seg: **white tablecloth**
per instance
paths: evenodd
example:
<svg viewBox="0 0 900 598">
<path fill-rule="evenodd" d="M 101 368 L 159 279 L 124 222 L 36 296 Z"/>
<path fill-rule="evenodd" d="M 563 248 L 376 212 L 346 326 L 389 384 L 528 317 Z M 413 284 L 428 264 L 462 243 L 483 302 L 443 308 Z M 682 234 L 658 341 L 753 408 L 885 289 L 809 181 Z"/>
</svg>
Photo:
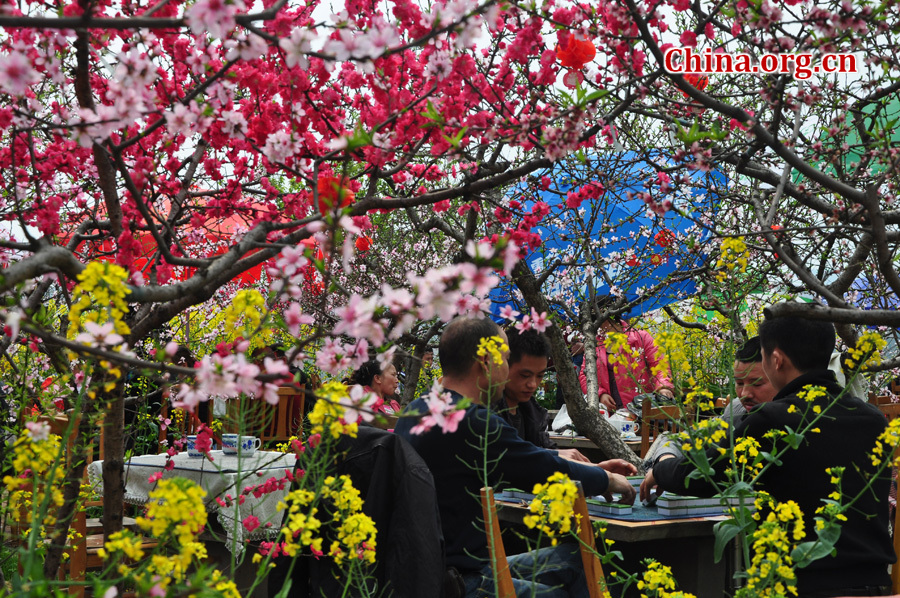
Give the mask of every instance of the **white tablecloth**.
<svg viewBox="0 0 900 598">
<path fill-rule="evenodd" d="M 264 451 L 258 451 L 250 456 L 225 455 L 220 451 L 211 451 L 212 461 L 205 458 L 190 457 L 183 451 L 170 459 L 175 463 L 171 470 L 164 470 L 167 459 L 165 454 L 134 457 L 125 464 L 125 502 L 142 506 L 149 501 L 149 494 L 156 486 L 156 482 L 147 481 L 155 472 L 163 471 L 162 480 L 180 476 L 196 482 L 207 492 L 206 505 L 209 511 L 215 513 L 226 534 L 227 547 L 237 553 L 241 552 L 245 541 L 276 537 L 281 527 L 283 513 L 276 508 L 290 490 L 290 482 L 285 482 L 283 490 L 276 490 L 257 498 L 250 492 L 242 505 L 233 500 L 231 507 L 222 507 L 214 500 L 230 494 L 233 499 L 237 498 L 243 488 L 261 484 L 270 478 L 281 479 L 295 466 L 296 455 Z M 88 465 L 88 475 L 91 487 L 102 494 L 102 461 L 96 461 Z M 241 522 L 251 514 L 259 519 L 260 527 L 248 533 Z"/>
</svg>

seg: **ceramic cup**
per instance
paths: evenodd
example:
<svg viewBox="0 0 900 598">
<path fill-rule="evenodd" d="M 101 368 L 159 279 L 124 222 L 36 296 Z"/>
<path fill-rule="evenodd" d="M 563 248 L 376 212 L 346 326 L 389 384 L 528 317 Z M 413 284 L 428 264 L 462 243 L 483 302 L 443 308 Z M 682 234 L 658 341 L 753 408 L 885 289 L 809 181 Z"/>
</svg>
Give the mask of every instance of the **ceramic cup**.
<svg viewBox="0 0 900 598">
<path fill-rule="evenodd" d="M 222 434 L 223 452 L 225 454 L 232 455 L 237 454 L 238 450 L 239 434 Z"/>
<path fill-rule="evenodd" d="M 253 455 L 261 445 L 261 440 L 254 436 L 240 436 L 240 452 L 244 455 Z"/>
<path fill-rule="evenodd" d="M 189 457 L 203 457 L 203 454 L 197 450 L 196 445 L 196 435 L 188 435 L 187 438 L 187 450 Z"/>
<path fill-rule="evenodd" d="M 623 435 L 633 435 L 635 431 L 635 422 L 629 419 L 616 415 L 615 415 L 609 419 L 609 423 L 620 430 Z"/>
</svg>

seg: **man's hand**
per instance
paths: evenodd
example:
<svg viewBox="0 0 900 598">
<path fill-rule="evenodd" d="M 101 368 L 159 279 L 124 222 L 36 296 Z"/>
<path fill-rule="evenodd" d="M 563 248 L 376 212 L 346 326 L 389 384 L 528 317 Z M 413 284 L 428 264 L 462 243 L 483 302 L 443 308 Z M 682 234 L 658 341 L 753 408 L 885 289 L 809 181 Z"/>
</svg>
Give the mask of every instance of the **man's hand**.
<svg viewBox="0 0 900 598">
<path fill-rule="evenodd" d="M 645 501 L 649 500 L 653 489 L 658 485 L 654 477 L 652 469 L 649 469 L 646 474 L 644 479 L 640 487 L 640 497 L 641 501 Z"/>
<path fill-rule="evenodd" d="M 651 467 L 647 472 L 643 481 L 640 487 L 640 498 L 643 502 L 649 500 L 652 490 L 657 486 L 657 482 L 654 476 L 653 470 Z M 676 457 L 672 454 L 664 454 L 659 457 L 659 461 L 662 461 Z"/>
<path fill-rule="evenodd" d="M 557 449 L 557 455 L 561 458 L 572 461 L 586 463 L 591 464 L 592 462 L 585 456 L 576 449 Z"/>
<path fill-rule="evenodd" d="M 614 459 L 605 461 L 599 463 L 598 466 L 609 472 L 610 472 L 622 475 L 634 475 L 638 472 L 636 466 L 622 459 Z"/>
<path fill-rule="evenodd" d="M 600 395 L 599 399 L 602 404 L 607 407 L 607 410 L 611 413 L 615 412 L 617 409 L 615 402 L 612 396 L 606 393 Z"/>
<path fill-rule="evenodd" d="M 633 504 L 635 499 L 636 493 L 633 487 L 625 477 L 616 473 L 608 472 L 609 485 L 607 491 L 604 495 L 607 501 L 612 501 L 612 494 L 615 493 L 622 495 L 619 502 L 626 504 Z"/>
<path fill-rule="evenodd" d="M 667 388 L 661 388 L 656 391 L 657 393 L 666 397 L 670 399 L 675 399 L 673 391 Z"/>
</svg>

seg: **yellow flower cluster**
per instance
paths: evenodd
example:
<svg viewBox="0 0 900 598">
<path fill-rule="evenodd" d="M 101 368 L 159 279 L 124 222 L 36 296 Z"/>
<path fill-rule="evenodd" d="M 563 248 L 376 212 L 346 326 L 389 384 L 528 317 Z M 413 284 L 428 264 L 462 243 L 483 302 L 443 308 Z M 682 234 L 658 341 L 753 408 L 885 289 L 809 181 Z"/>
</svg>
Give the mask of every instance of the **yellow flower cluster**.
<svg viewBox="0 0 900 598">
<path fill-rule="evenodd" d="M 828 393 L 824 387 L 820 386 L 807 385 L 797 393 L 798 397 L 809 403 L 811 403 L 819 398 L 824 398 L 828 397 Z"/>
<path fill-rule="evenodd" d="M 373 519 L 361 512 L 363 504 L 359 491 L 354 487 L 348 475 L 343 475 L 338 478 L 329 477 L 324 480 L 323 494 L 333 502 L 335 509 L 332 520 L 340 524 L 337 531 L 338 539 L 332 542 L 329 552 L 339 566 L 345 558 L 354 556 L 369 564 L 375 563 L 376 531 Z"/>
<path fill-rule="evenodd" d="M 623 333 L 612 331 L 608 331 L 605 336 L 605 344 L 609 363 L 613 364 L 615 373 L 620 375 L 623 371 L 630 374 L 630 363 L 641 362 L 641 356 L 638 350 L 629 345 L 627 335 Z M 619 366 L 622 366 L 621 371 Z"/>
<path fill-rule="evenodd" d="M 46 502 L 48 507 L 42 523 L 50 528 L 55 522 L 54 512 L 64 503 L 60 480 L 56 479 L 62 475 L 61 471 L 54 465 L 60 453 L 60 437 L 50 433 L 46 439 L 37 440 L 28 430 L 24 430 L 15 442 L 12 448 L 13 459 L 12 466 L 15 475 L 4 476 L 3 482 L 8 493 L 7 503 L 12 519 L 24 525 L 31 525 L 33 507 L 42 505 Z"/>
<path fill-rule="evenodd" d="M 711 392 L 703 390 L 693 390 L 688 392 L 685 398 L 685 405 L 696 405 L 697 411 L 713 411 L 715 408 L 715 403 L 713 395 Z"/>
<path fill-rule="evenodd" d="M 157 486 L 149 495 L 150 500 L 144 517 L 139 517 L 136 521 L 139 527 L 157 537 L 162 539 L 171 533 L 182 544 L 192 541 L 207 523 L 207 513 L 204 501 L 206 493 L 199 485 L 187 479 L 176 477 L 165 480 L 160 480 Z"/>
<path fill-rule="evenodd" d="M 728 277 L 736 274 L 745 272 L 748 262 L 748 250 L 743 238 L 737 237 L 730 237 L 722 240 L 720 248 L 720 254 L 715 267 L 722 270 L 717 273 L 717 280 L 721 282 L 725 281 Z"/>
<path fill-rule="evenodd" d="M 691 373 L 690 361 L 686 353 L 687 343 L 684 335 L 678 332 L 668 331 L 664 331 L 656 335 L 655 341 L 661 351 L 667 358 L 668 362 L 671 367 L 671 373 L 676 376 L 680 373 L 687 374 Z M 652 374 L 655 376 L 661 373 L 668 373 L 662 369 L 663 363 L 661 359 L 657 367 L 652 369 Z M 663 371 L 655 371 L 658 369 Z"/>
<path fill-rule="evenodd" d="M 320 434 L 324 437 L 337 439 L 342 435 L 347 435 L 355 438 L 358 431 L 358 426 L 356 422 L 346 423 L 344 419 L 344 410 L 340 403 L 341 399 L 345 399 L 349 396 L 347 387 L 339 382 L 332 381 L 325 384 L 317 391 L 318 399 L 308 418 L 311 425 L 310 434 Z"/>
<path fill-rule="evenodd" d="M 709 447 L 720 444 L 726 437 L 729 426 L 727 421 L 717 418 L 711 419 L 703 419 L 697 422 L 689 431 L 681 432 L 677 437 L 683 442 L 682 447 L 682 451 L 686 453 L 695 451 L 698 452 L 705 452 Z"/>
<path fill-rule="evenodd" d="M 217 591 L 222 598 L 241 598 L 241 596 L 234 581 L 223 577 L 220 571 L 214 570 L 211 575 L 210 582 L 211 586 Z"/>
<path fill-rule="evenodd" d="M 753 555 L 750 566 L 747 571 L 746 587 L 737 592 L 740 598 L 797 595 L 796 579 L 790 554 L 797 543 L 805 537 L 803 517 L 798 505 L 793 501 L 779 503 L 766 496 L 759 501 L 768 498 L 770 509 L 765 519 L 753 533 L 752 538 Z"/>
<path fill-rule="evenodd" d="M 877 364 L 881 361 L 881 351 L 886 345 L 886 341 L 874 331 L 868 331 L 859 336 L 855 347 L 848 349 L 848 357 L 845 361 L 846 367 L 850 370 L 855 370 L 860 369 L 866 366 Z"/>
<path fill-rule="evenodd" d="M 879 435 L 870 457 L 873 467 L 879 467 L 886 456 L 894 461 L 893 466 L 897 466 L 900 462 L 900 458 L 896 459 L 893 458 L 894 452 L 897 446 L 900 445 L 900 418 L 896 418 L 891 420 L 883 432 Z"/>
<path fill-rule="evenodd" d="M 329 548 L 329 554 L 339 566 L 346 558 L 355 558 L 364 563 L 375 563 L 376 529 L 373 520 L 362 512 L 363 502 L 359 493 L 348 476 L 344 475 L 336 478 L 330 475 L 323 481 L 321 497 L 329 500 L 333 508 L 332 520 L 337 526 L 337 539 L 332 542 Z M 283 530 L 284 537 L 283 550 L 289 556 L 295 556 L 303 546 L 308 546 L 314 553 L 321 554 L 323 539 L 317 536 L 322 527 L 322 521 L 317 517 L 316 494 L 308 489 L 298 489 L 289 493 L 278 506 L 279 510 L 288 510 Z M 254 563 L 262 559 L 254 557 Z"/>
<path fill-rule="evenodd" d="M 313 504 L 317 496 L 312 491 L 304 489 L 298 489 L 290 492 L 277 506 L 278 510 L 287 510 L 287 514 L 282 531 L 284 535 L 284 552 L 289 556 L 294 557 L 303 546 L 308 546 L 315 552 L 321 554 L 323 539 L 315 536 L 323 524 L 316 516 L 318 509 Z M 262 559 L 261 555 L 257 554 L 254 558 L 254 563 Z"/>
<path fill-rule="evenodd" d="M 73 302 L 68 314 L 69 322 L 67 336 L 71 339 L 76 337 L 81 330 L 84 321 L 92 321 L 102 324 L 108 322 L 113 322 L 115 332 L 123 336 L 128 334 L 130 330 L 123 318 L 128 309 L 125 297 L 130 291 L 125 284 L 128 274 L 126 270 L 117 265 L 102 261 L 96 261 L 88 264 L 78 276 L 79 283 L 73 291 Z"/>
<path fill-rule="evenodd" d="M 252 289 L 247 289 L 237 292 L 231 303 L 224 311 L 225 322 L 228 329 L 234 329 L 238 322 L 242 320 L 242 329 L 245 335 L 251 334 L 258 328 L 264 316 L 265 310 L 265 300 L 259 291 Z"/>
<path fill-rule="evenodd" d="M 161 480 L 151 493 L 145 516 L 137 518 L 136 522 L 142 531 L 160 539 L 164 543 L 177 550 L 161 554 L 152 554 L 147 560 L 141 546 L 141 540 L 129 529 L 112 534 L 98 554 L 106 561 L 114 553 L 120 553 L 138 564 L 143 570 L 133 577 L 140 584 L 158 585 L 164 590 L 170 583 L 184 580 L 193 563 L 201 561 L 207 557 L 206 546 L 196 540 L 207 521 L 207 513 L 204 503 L 205 491 L 192 481 L 182 478 L 174 478 L 167 480 Z M 225 595 L 238 595 L 232 585 L 235 594 L 229 594 L 229 581 L 218 581 Z M 121 575 L 127 575 L 131 569 L 125 565 L 120 565 L 118 570 Z"/>
<path fill-rule="evenodd" d="M 755 438 L 749 437 L 742 437 L 736 441 L 734 449 L 734 460 L 739 469 L 740 475 L 736 476 L 736 480 L 750 481 L 756 478 L 764 467 L 764 463 L 759 450 L 761 445 Z"/>
<path fill-rule="evenodd" d="M 503 353 L 510 351 L 507 343 L 499 336 L 493 336 L 480 339 L 477 349 L 477 357 L 483 357 L 489 355 L 494 364 L 498 365 L 502 365 L 503 361 Z"/>
<path fill-rule="evenodd" d="M 676 591 L 676 585 L 672 573 L 671 568 L 663 565 L 655 561 L 650 561 L 646 571 L 644 571 L 642 578 L 637 584 L 637 588 L 641 591 L 641 598 L 694 598 L 692 594 Z"/>
<path fill-rule="evenodd" d="M 530 504 L 531 515 L 527 515 L 524 519 L 525 525 L 531 529 L 538 529 L 549 537 L 554 546 L 558 543 L 557 534 L 568 534 L 572 529 L 572 520 L 575 500 L 577 496 L 577 486 L 565 473 L 557 472 L 550 476 L 545 484 L 535 484 L 533 491 L 535 497 Z"/>
</svg>

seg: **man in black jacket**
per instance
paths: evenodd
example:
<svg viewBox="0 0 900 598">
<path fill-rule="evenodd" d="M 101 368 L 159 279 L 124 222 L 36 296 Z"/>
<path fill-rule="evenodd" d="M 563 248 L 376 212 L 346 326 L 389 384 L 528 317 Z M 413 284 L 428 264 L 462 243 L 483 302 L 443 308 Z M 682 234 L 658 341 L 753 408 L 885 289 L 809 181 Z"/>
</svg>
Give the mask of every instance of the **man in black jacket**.
<svg viewBox="0 0 900 598">
<path fill-rule="evenodd" d="M 591 462 L 577 449 L 557 449 L 557 444 L 548 437 L 548 412 L 534 400 L 535 393 L 541 385 L 548 367 L 551 348 L 548 340 L 545 335 L 532 329 L 523 332 L 513 328 L 507 331 L 509 351 L 509 376 L 500 398 L 491 405 L 494 411 L 516 430 L 521 438 L 539 447 L 555 450 L 560 457 L 581 462 Z"/>
<path fill-rule="evenodd" d="M 845 498 L 859 497 L 847 514 L 833 555 L 812 562 L 809 566 L 795 570 L 800 598 L 883 595 L 888 592 L 890 580 L 886 569 L 895 559 L 888 528 L 888 500 L 890 481 L 886 474 L 874 480 L 868 492 L 863 490 L 875 473 L 869 457 L 877 439 L 886 426 L 885 418 L 875 407 L 847 394 L 827 368 L 835 342 L 834 327 L 829 323 L 792 317 L 766 318 L 759 328 L 765 374 L 778 391 L 773 400 L 756 407 L 734 426 L 734 437 L 752 437 L 760 443 L 760 451 L 776 452 L 785 446 L 784 441 L 775 441 L 765 435 L 772 430 L 804 430 L 819 413 L 823 414 L 796 448 L 784 451 L 779 465 L 769 467 L 759 479 L 756 489 L 768 492 L 779 502 L 795 501 L 803 513 L 807 539 L 813 539 L 816 527 L 813 517 L 825 498 L 835 490 L 827 468 L 846 467 L 841 487 Z M 641 498 L 648 497 L 652 486 L 681 494 L 708 495 L 715 492 L 714 485 L 700 478 L 691 479 L 687 476 L 696 468 L 684 458 L 662 455 L 648 473 L 641 487 Z M 715 479 L 724 486 L 729 459 L 718 459 L 718 450 L 714 446 L 707 455 L 711 463 L 717 461 Z M 809 392 L 815 387 L 823 388 L 825 393 Z"/>
<path fill-rule="evenodd" d="M 510 486 L 529 490 L 537 483 L 545 483 L 554 472 L 562 472 L 581 482 L 587 495 L 618 493 L 630 504 L 636 494 L 623 474 L 634 472 L 633 466 L 622 460 L 611 460 L 595 466 L 561 459 L 555 453 L 522 440 L 514 429 L 486 407 L 498 397 L 508 377 L 506 335 L 489 319 L 459 318 L 449 324 L 441 336 L 439 354 L 443 375 L 443 390 L 455 405 L 465 398 L 471 401 L 455 428 L 435 426 L 422 432 L 419 418 L 402 417 L 395 429 L 398 435 L 409 441 L 427 464 L 434 478 L 445 544 L 446 563 L 463 573 L 467 597 L 493 595 L 493 581 L 479 495 L 480 488 L 486 484 L 499 490 Z M 560 546 L 512 556 L 508 560 L 518 596 L 587 596 L 587 587 L 578 547 Z M 430 404 L 438 397 L 425 397 L 410 403 L 409 411 L 428 417 Z M 485 351 L 485 341 L 493 347 Z"/>
</svg>

